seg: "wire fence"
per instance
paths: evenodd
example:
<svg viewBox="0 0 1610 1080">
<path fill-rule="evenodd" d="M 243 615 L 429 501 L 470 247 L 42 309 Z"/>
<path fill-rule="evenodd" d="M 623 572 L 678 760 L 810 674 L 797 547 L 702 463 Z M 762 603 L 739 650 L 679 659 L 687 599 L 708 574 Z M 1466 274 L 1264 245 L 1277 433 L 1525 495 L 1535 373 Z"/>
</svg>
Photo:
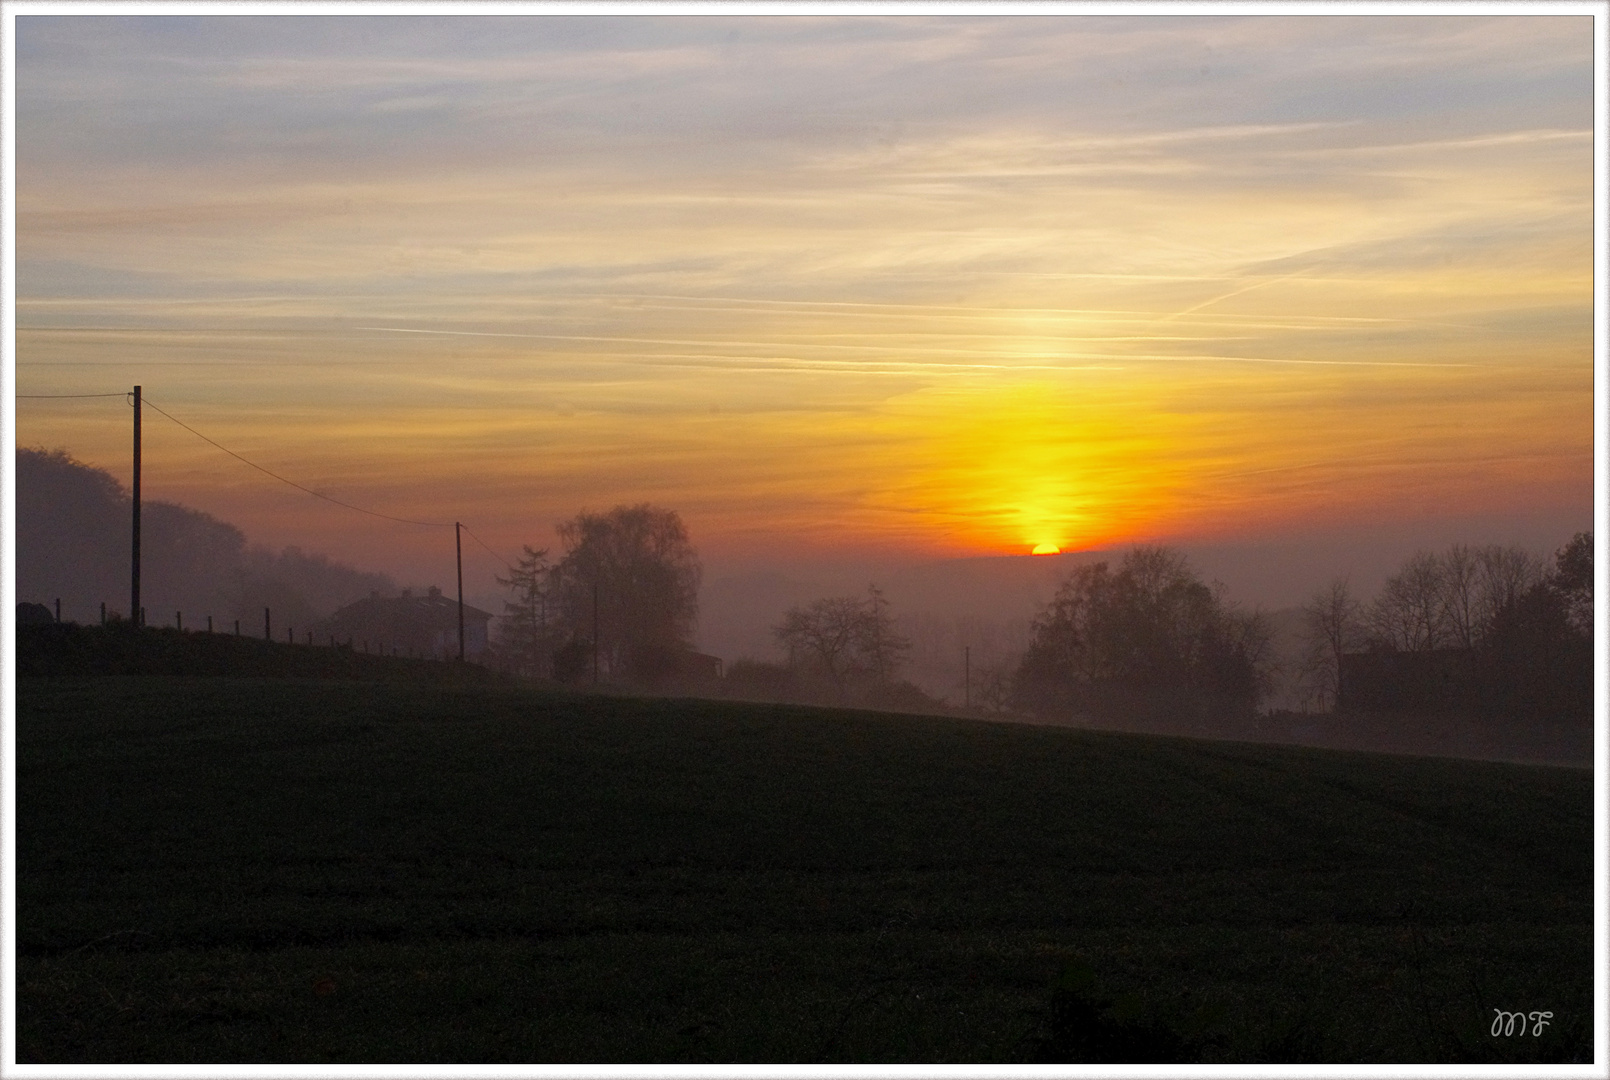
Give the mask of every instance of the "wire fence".
<svg viewBox="0 0 1610 1080">
<path fill-rule="evenodd" d="M 252 460 L 205 434 L 156 403 L 142 393 L 140 402 L 209 445 L 278 482 L 339 507 L 382 520 L 428 528 L 455 528 L 461 530 L 508 570 L 513 572 L 513 565 L 461 521 L 430 521 L 408 518 L 377 511 L 330 496 L 287 477 Z M 357 638 L 349 635 L 344 642 L 333 635 L 327 635 L 329 647 L 343 647 L 372 655 L 422 659 L 448 659 L 454 650 L 441 643 L 435 647 Z M 98 399 L 123 398 L 133 409 L 135 396 L 131 390 L 117 393 L 71 394 L 18 394 L 16 398 L 32 400 Z M 270 609 L 264 609 L 264 639 L 273 641 Z M 143 606 L 138 612 L 131 612 L 130 617 L 139 627 L 147 626 L 146 611 Z M 298 644 L 293 626 L 286 628 L 286 644 Z M 174 628 L 183 633 L 183 612 L 175 612 Z M 104 626 L 109 621 L 106 605 L 101 603 L 101 621 Z M 305 645 L 315 646 L 313 631 L 307 629 Z M 213 615 L 207 615 L 207 633 L 213 633 Z M 235 620 L 234 635 L 241 636 L 240 621 Z M 60 622 L 60 600 L 56 604 L 55 621 Z"/>
</svg>

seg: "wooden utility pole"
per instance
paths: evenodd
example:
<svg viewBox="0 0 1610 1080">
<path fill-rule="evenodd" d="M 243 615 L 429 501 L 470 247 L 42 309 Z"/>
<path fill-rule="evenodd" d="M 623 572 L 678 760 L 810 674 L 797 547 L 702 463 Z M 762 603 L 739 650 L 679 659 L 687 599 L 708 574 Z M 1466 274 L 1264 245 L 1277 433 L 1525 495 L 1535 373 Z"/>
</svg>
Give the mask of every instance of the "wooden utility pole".
<svg viewBox="0 0 1610 1080">
<path fill-rule="evenodd" d="M 970 646 L 964 646 L 964 708 L 970 710 Z"/>
<path fill-rule="evenodd" d="M 599 680 L 599 591 L 598 584 L 595 580 L 593 584 L 593 657 L 593 685 L 597 687 Z"/>
<path fill-rule="evenodd" d="M 461 523 L 455 521 L 455 541 L 457 564 L 458 614 L 458 631 L 459 659 L 462 663 L 465 659 L 464 607 L 462 577 L 462 566 Z"/>
<path fill-rule="evenodd" d="M 130 619 L 138 626 L 141 621 L 141 451 L 142 386 L 135 385 L 132 393 L 133 415 L 132 521 L 132 555 Z"/>
</svg>

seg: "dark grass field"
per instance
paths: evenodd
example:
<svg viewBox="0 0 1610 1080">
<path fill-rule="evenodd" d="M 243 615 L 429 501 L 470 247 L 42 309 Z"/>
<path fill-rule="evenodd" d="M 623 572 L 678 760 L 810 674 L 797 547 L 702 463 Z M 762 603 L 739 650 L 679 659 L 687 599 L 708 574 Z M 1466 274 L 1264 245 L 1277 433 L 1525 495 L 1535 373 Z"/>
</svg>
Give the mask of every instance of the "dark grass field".
<svg viewBox="0 0 1610 1080">
<path fill-rule="evenodd" d="M 1131 1042 L 1204 1062 L 1591 1062 L 1592 785 L 1590 772 L 738 703 L 570 696 L 499 686 L 106 676 L 19 679 L 17 694 L 17 1050 L 20 1062 L 675 1062 L 1006 1062 L 1132 1055 Z M 1491 1036 L 1495 1010 L 1553 1012 L 1541 1035 Z"/>
</svg>

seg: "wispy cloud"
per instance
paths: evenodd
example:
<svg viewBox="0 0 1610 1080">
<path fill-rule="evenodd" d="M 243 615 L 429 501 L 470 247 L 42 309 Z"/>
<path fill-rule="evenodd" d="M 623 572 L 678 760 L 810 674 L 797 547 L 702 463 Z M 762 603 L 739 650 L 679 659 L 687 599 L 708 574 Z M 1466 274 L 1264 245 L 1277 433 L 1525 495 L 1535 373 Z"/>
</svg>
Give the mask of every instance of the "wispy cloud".
<svg viewBox="0 0 1610 1080">
<path fill-rule="evenodd" d="M 50 393 L 148 369 L 217 427 L 235 415 L 247 435 L 291 414 L 307 437 L 306 467 L 354 488 L 406 458 L 445 496 L 496 504 L 517 489 L 544 521 L 575 511 L 570 502 L 656 497 L 700 508 L 699 527 L 726 535 L 913 537 L 934 547 L 1002 550 L 1054 525 L 1074 541 L 1344 512 L 1411 512 L 1413 490 L 1450 505 L 1589 497 L 1592 48 L 1589 20 L 1573 17 L 901 17 L 276 18 L 23 16 L 17 21 L 18 374 L 25 390 Z M 18 414 L 19 438 L 121 455 L 124 433 L 62 411 Z"/>
</svg>

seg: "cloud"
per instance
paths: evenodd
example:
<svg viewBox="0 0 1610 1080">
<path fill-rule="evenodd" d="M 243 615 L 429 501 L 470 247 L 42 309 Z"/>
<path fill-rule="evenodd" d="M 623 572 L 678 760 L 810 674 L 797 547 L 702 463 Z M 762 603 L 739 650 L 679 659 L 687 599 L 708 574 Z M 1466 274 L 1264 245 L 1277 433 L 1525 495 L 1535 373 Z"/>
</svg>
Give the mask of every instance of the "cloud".
<svg viewBox="0 0 1610 1080">
<path fill-rule="evenodd" d="M 410 461 L 448 496 L 490 500 L 513 487 L 676 499 L 745 536 L 762 527 L 951 536 L 972 504 L 984 522 L 965 542 L 1013 545 L 1027 515 L 1104 535 L 1248 515 L 1319 513 L 1328 481 L 1362 514 L 1372 476 L 1401 508 L 1415 483 L 1465 499 L 1522 499 L 1521 462 L 1540 469 L 1530 491 L 1573 491 L 1585 443 L 1535 418 L 1576 401 L 1591 364 L 1592 41 L 1581 17 L 1086 17 L 336 18 L 25 16 L 18 19 L 18 375 L 25 387 L 48 393 L 146 369 L 225 429 L 293 415 L 307 438 L 306 465 L 340 459 L 348 483 Z M 45 442 L 51 420 L 25 413 L 18 425 Z M 994 452 L 1004 431 L 1026 445 Z"/>
</svg>

